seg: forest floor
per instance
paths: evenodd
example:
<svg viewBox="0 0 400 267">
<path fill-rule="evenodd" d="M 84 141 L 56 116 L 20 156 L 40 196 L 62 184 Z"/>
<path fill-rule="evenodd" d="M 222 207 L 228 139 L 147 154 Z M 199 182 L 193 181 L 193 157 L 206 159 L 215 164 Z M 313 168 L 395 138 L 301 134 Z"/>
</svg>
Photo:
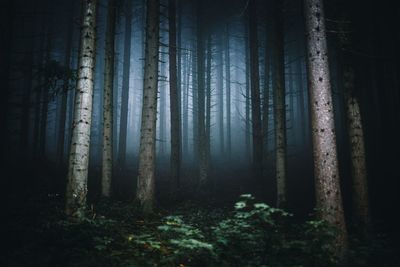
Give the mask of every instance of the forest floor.
<svg viewBox="0 0 400 267">
<path fill-rule="evenodd" d="M 9 193 L 3 228 L 4 235 L 0 266 L 139 266 L 175 266 L 179 267 L 192 266 L 269 266 L 273 267 L 288 266 L 336 266 L 330 256 L 329 245 L 337 232 L 326 224 L 311 217 L 299 218 L 282 210 L 271 207 L 249 194 L 241 194 L 247 189 L 244 185 L 239 188 L 225 186 L 218 192 L 207 191 L 201 195 L 189 191 L 181 193 L 179 198 L 166 194 L 159 196 L 156 212 L 152 216 L 142 217 L 133 201 L 109 200 L 98 200 L 88 208 L 87 219 L 79 223 L 66 220 L 63 211 L 63 197 L 56 193 L 50 193 L 46 190 L 34 189 L 28 185 L 20 194 Z M 366 242 L 351 236 L 347 262 L 341 266 L 372 266 L 389 267 L 400 266 L 399 247 L 397 237 L 386 234 L 376 234 Z"/>
</svg>

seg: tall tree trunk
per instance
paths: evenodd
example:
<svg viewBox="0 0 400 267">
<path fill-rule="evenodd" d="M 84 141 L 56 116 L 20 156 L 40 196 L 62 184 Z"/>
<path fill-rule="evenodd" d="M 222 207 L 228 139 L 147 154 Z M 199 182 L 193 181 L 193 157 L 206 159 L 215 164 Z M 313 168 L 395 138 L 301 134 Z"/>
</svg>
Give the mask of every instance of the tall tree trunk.
<svg viewBox="0 0 400 267">
<path fill-rule="evenodd" d="M 309 92 L 309 99 L 311 119 L 315 183 L 317 209 L 319 209 L 321 218 L 325 220 L 339 230 L 333 245 L 333 255 L 343 260 L 347 244 L 347 234 L 343 209 L 340 184 L 334 118 L 329 68 L 327 45 L 325 27 L 323 4 L 322 0 L 305 0 L 304 2 L 307 48 L 307 61 Z"/>
<path fill-rule="evenodd" d="M 217 53 L 216 60 L 217 68 L 216 72 L 217 78 L 217 82 L 216 86 L 218 97 L 218 125 L 219 137 L 220 155 L 223 156 L 225 152 L 224 139 L 224 99 L 223 76 L 223 54 L 222 52 L 223 48 L 222 41 L 222 37 L 219 37 L 217 49 L 220 49 Z"/>
<path fill-rule="evenodd" d="M 126 157 L 127 132 L 129 101 L 129 90 L 130 72 L 131 50 L 131 43 L 132 21 L 132 0 L 127 0 L 125 10 L 126 13 L 125 18 L 124 53 L 123 71 L 122 84 L 121 103 L 120 124 L 119 138 L 118 155 L 118 165 L 120 171 L 125 167 Z"/>
<path fill-rule="evenodd" d="M 262 145 L 263 141 L 262 138 L 260 97 L 259 80 L 258 44 L 257 23 L 257 8 L 255 0 L 250 0 L 249 9 L 250 7 L 249 22 L 249 31 L 250 53 L 250 68 L 251 90 L 251 109 L 252 119 L 251 117 L 252 125 L 253 147 L 253 169 L 255 177 L 261 177 L 262 167 L 262 154 L 263 150 Z"/>
<path fill-rule="evenodd" d="M 139 155 L 139 166 L 137 183 L 137 198 L 142 208 L 142 211 L 146 214 L 153 212 L 155 187 L 155 159 L 156 155 L 155 151 L 156 135 L 157 101 L 158 71 L 159 51 L 159 0 L 147 0 L 146 13 L 146 32 L 145 55 L 144 81 L 143 88 L 143 103 L 142 110 L 141 131 Z"/>
<path fill-rule="evenodd" d="M 101 192 L 102 196 L 109 197 L 111 193 L 111 186 L 113 166 L 113 94 L 114 74 L 115 44 L 114 37 L 115 39 L 116 17 L 116 0 L 109 0 L 107 10 L 107 21 L 105 43 L 105 61 L 103 103 L 103 139 L 102 162 L 102 178 L 101 182 L 102 188 Z"/>
<path fill-rule="evenodd" d="M 354 88 L 354 70 L 348 63 L 344 68 L 344 80 L 345 94 L 346 110 L 349 142 L 350 146 L 351 164 L 351 169 L 353 185 L 353 205 L 357 226 L 359 226 L 364 235 L 367 236 L 371 226 L 369 206 L 367 172 L 365 152 L 364 141 L 364 135 L 358 98 L 356 96 Z"/>
<path fill-rule="evenodd" d="M 274 75 L 274 99 L 275 131 L 275 137 L 276 169 L 277 193 L 277 207 L 284 207 L 287 200 L 286 197 L 286 132 L 285 87 L 285 80 L 284 73 L 285 69 L 284 64 L 284 47 L 283 24 L 283 10 L 282 1 L 276 0 L 274 2 L 275 17 L 274 20 L 274 52 L 275 56 L 273 73 Z"/>
<path fill-rule="evenodd" d="M 206 144 L 205 121 L 205 59 L 204 52 L 205 48 L 204 41 L 205 34 L 204 33 L 204 19 L 203 6 L 201 0 L 197 0 L 197 5 L 197 51 L 197 81 L 198 103 L 197 121 L 198 125 L 198 157 L 199 179 L 199 185 L 204 185 L 207 180 L 208 172 L 206 160 Z"/>
<path fill-rule="evenodd" d="M 169 0 L 169 13 L 168 11 L 169 19 L 169 58 L 170 102 L 170 109 L 171 131 L 171 157 L 170 162 L 171 174 L 171 178 L 172 184 L 174 188 L 178 188 L 180 184 L 180 168 L 181 158 L 180 154 L 181 150 L 181 140 L 180 135 L 181 131 L 180 108 L 179 95 L 178 88 L 177 65 L 176 28 L 176 0 Z"/>
<path fill-rule="evenodd" d="M 246 81 L 245 90 L 245 139 L 246 155 L 250 158 L 251 149 L 250 148 L 250 139 L 251 137 L 250 132 L 251 134 L 250 125 L 250 73 L 250 69 L 249 48 L 249 43 L 248 39 L 247 39 L 249 35 L 248 31 L 248 27 L 245 27 L 245 33 L 246 31 L 245 38 L 245 52 L 244 50 L 245 56 L 245 77 Z"/>
<path fill-rule="evenodd" d="M 66 214 L 79 220 L 84 219 L 86 202 L 90 139 L 90 133 L 92 106 L 92 99 L 94 83 L 94 76 L 96 39 L 96 24 L 97 0 L 82 0 L 82 11 L 81 30 L 79 54 L 78 75 L 76 89 L 74 112 L 74 119 L 72 127 L 72 138 L 69 156 L 69 163 L 67 179 L 66 200 Z"/>
<path fill-rule="evenodd" d="M 206 155 L 207 167 L 209 170 L 210 166 L 210 156 L 211 152 L 210 148 L 211 140 L 211 100 L 212 102 L 211 95 L 211 79 L 212 57 L 212 41 L 211 34 L 208 34 L 207 47 L 207 64 L 206 69 L 207 73 L 206 80 L 206 101 L 207 99 L 206 106 L 206 139 Z"/>
<path fill-rule="evenodd" d="M 188 52 L 188 53 L 185 60 L 184 72 L 184 76 L 183 76 L 185 80 L 183 94 L 183 101 L 182 120 L 183 118 L 182 125 L 182 146 L 183 150 L 182 151 L 183 155 L 182 159 L 187 157 L 189 154 L 189 123 L 188 119 L 189 115 L 189 93 L 190 81 L 191 67 L 191 63 L 190 65 L 191 59 L 190 52 Z"/>
<path fill-rule="evenodd" d="M 59 129 L 57 145 L 57 160 L 59 166 L 63 166 L 64 162 L 65 133 L 66 128 L 67 106 L 68 97 L 68 93 L 70 82 L 67 77 L 63 82 L 63 87 L 62 91 L 60 112 Z M 71 1 L 71 19 L 68 23 L 67 30 L 67 42 L 65 48 L 65 54 L 64 63 L 65 67 L 70 68 L 71 64 L 72 41 L 73 35 L 73 13 L 74 1 Z"/>
<path fill-rule="evenodd" d="M 164 51 L 164 47 L 161 47 L 160 62 L 161 62 L 160 67 L 160 73 L 161 77 L 159 78 L 163 81 L 159 84 L 159 88 L 158 90 L 160 94 L 159 97 L 159 134 L 158 151 L 160 158 L 164 158 L 165 154 L 166 132 L 166 108 L 167 88 L 166 84 L 167 74 L 166 76 L 167 71 L 166 60 L 168 55 L 166 51 Z M 162 27 L 166 27 L 163 24 Z M 163 40 L 163 37 L 159 38 Z"/>
<path fill-rule="evenodd" d="M 269 36 L 270 32 L 269 21 L 270 20 L 266 19 L 265 23 L 266 30 L 266 34 L 265 53 L 264 58 L 265 62 L 264 71 L 264 83 L 263 102 L 262 123 L 263 145 L 263 172 L 264 172 L 263 176 L 265 176 L 267 160 L 268 148 L 268 142 L 269 120 L 269 111 L 270 89 L 269 85 L 270 79 L 270 68 L 272 55 L 271 54 L 271 41 Z M 269 8 L 265 17 L 269 18 L 270 13 Z"/>
<path fill-rule="evenodd" d="M 225 47 L 225 67 L 226 95 L 226 119 L 227 123 L 226 128 L 227 134 L 226 138 L 227 138 L 226 142 L 227 142 L 226 148 L 228 157 L 231 157 L 231 89 L 230 60 L 230 53 L 229 48 L 230 44 L 229 39 L 229 24 L 226 25 Z"/>
</svg>

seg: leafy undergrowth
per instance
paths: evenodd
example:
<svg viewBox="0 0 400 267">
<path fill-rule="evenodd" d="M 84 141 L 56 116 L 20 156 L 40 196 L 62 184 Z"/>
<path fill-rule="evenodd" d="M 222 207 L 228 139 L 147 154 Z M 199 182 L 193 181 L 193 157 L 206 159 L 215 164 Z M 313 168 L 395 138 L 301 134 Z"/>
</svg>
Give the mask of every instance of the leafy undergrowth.
<svg viewBox="0 0 400 267">
<path fill-rule="evenodd" d="M 101 201 L 91 212 L 90 218 L 79 223 L 68 221 L 63 217 L 61 200 L 57 198 L 37 203 L 29 203 L 34 210 L 30 210 L 35 217 L 25 213 L 12 227 L 10 235 L 13 241 L 1 266 L 163 266 L 277 266 L 334 266 L 330 253 L 329 243 L 335 238 L 336 230 L 319 220 L 310 220 L 300 224 L 294 222 L 292 215 L 282 210 L 271 207 L 264 203 L 259 203 L 250 195 L 241 195 L 233 208 L 207 208 L 187 202 L 169 211 L 158 213 L 149 218 L 142 218 L 133 204 L 119 202 Z M 372 256 L 386 251 L 381 241 L 366 243 L 354 241 L 348 262 L 348 266 L 366 266 L 373 261 Z M 380 262 L 379 266 L 393 266 Z"/>
</svg>

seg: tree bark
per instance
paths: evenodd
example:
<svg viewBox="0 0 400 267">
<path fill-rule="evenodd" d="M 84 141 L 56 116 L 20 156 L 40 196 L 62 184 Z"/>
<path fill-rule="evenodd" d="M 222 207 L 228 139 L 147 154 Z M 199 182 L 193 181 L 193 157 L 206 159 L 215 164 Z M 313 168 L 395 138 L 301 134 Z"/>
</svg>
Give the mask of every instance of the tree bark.
<svg viewBox="0 0 400 267">
<path fill-rule="evenodd" d="M 66 214 L 70 217 L 80 220 L 84 218 L 85 212 L 87 189 L 87 181 L 89 157 L 91 117 L 92 109 L 92 99 L 94 83 L 94 76 L 96 39 L 96 24 L 97 0 L 82 0 L 82 11 L 81 30 L 79 54 L 78 75 L 76 88 L 74 118 L 72 129 L 72 138 L 69 156 L 69 163 L 67 179 L 66 202 Z"/>
<path fill-rule="evenodd" d="M 180 154 L 181 150 L 181 139 L 180 132 L 181 134 L 180 106 L 178 88 L 177 62 L 176 31 L 176 0 L 169 0 L 169 13 L 168 11 L 169 19 L 169 59 L 170 101 L 170 108 L 171 130 L 171 157 L 170 161 L 171 175 L 171 180 L 173 188 L 178 188 L 180 184 L 180 166 L 181 158 Z"/>
<path fill-rule="evenodd" d="M 111 193 L 111 186 L 113 166 L 113 94 L 114 74 L 115 44 L 114 40 L 115 36 L 116 20 L 116 0 L 108 0 L 107 16 L 107 20 L 105 46 L 105 60 L 104 81 L 103 104 L 103 139 L 102 162 L 102 178 L 101 182 L 102 188 L 101 192 L 102 196 L 109 197 Z"/>
<path fill-rule="evenodd" d="M 157 103 L 158 70 L 159 52 L 159 0 L 147 0 L 146 13 L 146 32 L 145 55 L 144 81 L 143 88 L 143 103 L 142 110 L 141 131 L 139 155 L 139 166 L 137 183 L 137 198 L 141 206 L 144 213 L 148 214 L 153 212 L 155 187 L 155 159 L 156 155 L 155 151 L 156 133 Z"/>
<path fill-rule="evenodd" d="M 276 168 L 277 196 L 277 207 L 284 207 L 287 201 L 286 196 L 286 114 L 285 99 L 284 54 L 283 18 L 283 8 L 281 0 L 275 0 L 274 3 L 275 16 L 274 21 L 274 52 L 275 56 L 273 74 L 274 72 L 274 99 L 275 131 L 275 138 Z"/>
<path fill-rule="evenodd" d="M 258 46 L 257 21 L 257 8 L 255 0 L 250 0 L 249 9 L 250 7 L 249 22 L 249 31 L 250 53 L 250 69 L 251 91 L 251 113 L 253 144 L 253 169 L 255 177 L 261 177 L 262 171 L 262 156 L 263 148 L 261 120 L 259 78 Z"/>
<path fill-rule="evenodd" d="M 230 60 L 230 53 L 229 48 L 230 44 L 229 39 L 229 24 L 226 25 L 225 47 L 225 70 L 226 92 L 226 130 L 227 134 L 226 139 L 226 151 L 229 158 L 231 157 L 231 89 Z"/>
<path fill-rule="evenodd" d="M 353 207 L 355 214 L 355 221 L 365 236 L 367 236 L 370 230 L 371 224 L 369 206 L 368 187 L 367 174 L 366 159 L 364 141 L 364 136 L 359 101 L 355 94 L 354 85 L 354 71 L 352 67 L 348 65 L 345 65 L 344 74 L 344 82 L 346 109 L 348 133 L 350 148 L 351 164 L 351 168 L 353 187 Z"/>
<path fill-rule="evenodd" d="M 307 62 L 309 93 L 309 100 L 311 116 L 311 125 L 313 149 L 316 198 L 316 203 L 320 213 L 321 218 L 337 228 L 339 231 L 333 244 L 333 255 L 339 260 L 343 259 L 346 250 L 347 242 L 347 236 L 340 185 L 334 118 L 329 68 L 327 45 L 325 27 L 323 4 L 321 0 L 304 0 L 307 50 Z"/>
</svg>

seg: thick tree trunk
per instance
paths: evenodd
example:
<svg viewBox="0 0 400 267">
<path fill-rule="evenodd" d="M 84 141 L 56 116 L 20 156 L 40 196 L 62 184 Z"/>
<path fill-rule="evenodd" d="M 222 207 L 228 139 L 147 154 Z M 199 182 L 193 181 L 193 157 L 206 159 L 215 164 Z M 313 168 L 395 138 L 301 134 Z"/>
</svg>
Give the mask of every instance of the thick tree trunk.
<svg viewBox="0 0 400 267">
<path fill-rule="evenodd" d="M 257 29 L 257 8 L 255 0 L 250 0 L 249 9 L 250 7 L 249 22 L 249 31 L 250 53 L 250 68 L 251 90 L 251 109 L 252 119 L 251 117 L 252 125 L 253 147 L 253 169 L 255 177 L 261 177 L 262 171 L 262 162 L 263 154 L 262 156 L 263 148 L 262 144 L 263 142 L 262 137 L 260 97 L 259 80 L 258 44 Z"/>
<path fill-rule="evenodd" d="M 171 156 L 170 160 L 171 176 L 171 180 L 173 188 L 178 188 L 180 184 L 180 168 L 181 158 L 180 154 L 181 150 L 181 140 L 180 135 L 181 131 L 179 92 L 178 93 L 177 66 L 176 27 L 176 0 L 169 0 L 169 59 L 170 101 L 170 109 L 171 131 Z"/>
<path fill-rule="evenodd" d="M 275 14 L 274 29 L 274 52 L 275 56 L 273 74 L 274 72 L 274 99 L 275 131 L 275 138 L 276 168 L 277 196 L 277 207 L 284 207 L 287 200 L 286 197 L 286 118 L 285 99 L 284 54 L 283 18 L 283 8 L 281 0 L 275 0 L 274 5 Z"/>
<path fill-rule="evenodd" d="M 107 10 L 107 20 L 105 46 L 105 60 L 104 81 L 103 104 L 103 139 L 102 162 L 102 178 L 101 182 L 102 188 L 101 192 L 102 196 L 109 197 L 111 193 L 111 186 L 113 166 L 113 98 L 114 70 L 115 44 L 114 40 L 115 36 L 116 20 L 116 0 L 109 0 Z"/>
<path fill-rule="evenodd" d="M 126 1 L 126 10 L 125 23 L 124 46 L 124 55 L 123 70 L 122 85 L 121 102 L 120 125 L 119 137 L 118 154 L 118 166 L 120 171 L 125 167 L 126 157 L 127 130 L 128 118 L 129 90 L 130 72 L 131 50 L 131 43 L 132 21 L 132 1 Z"/>
<path fill-rule="evenodd" d="M 87 191 L 87 181 L 89 157 L 90 133 L 92 106 L 92 99 L 94 83 L 95 51 L 97 0 L 82 0 L 82 11 L 81 30 L 79 54 L 78 75 L 76 89 L 75 102 L 74 119 L 72 127 L 72 138 L 69 157 L 69 163 L 67 180 L 66 201 L 66 214 L 79 220 L 83 218 L 85 214 L 86 199 Z"/>
<path fill-rule="evenodd" d="M 157 101 L 158 71 L 159 51 L 159 0 L 147 0 L 146 13 L 146 32 L 145 55 L 144 81 L 143 88 L 143 103 L 142 110 L 141 131 L 139 155 L 139 166 L 137 183 L 137 198 L 142 208 L 142 211 L 146 214 L 153 212 L 155 187 L 155 159 L 156 155 L 155 151 L 156 135 Z"/>
<path fill-rule="evenodd" d="M 350 146 L 351 164 L 351 169 L 353 185 L 353 206 L 357 225 L 361 230 L 365 236 L 367 236 L 371 226 L 369 206 L 367 172 L 365 152 L 364 141 L 364 134 L 362 125 L 361 114 L 359 105 L 359 101 L 354 92 L 354 71 L 351 66 L 347 65 L 344 70 L 344 80 L 345 94 L 346 110 L 349 142 Z"/>
<path fill-rule="evenodd" d="M 340 261 L 344 256 L 347 244 L 347 236 L 340 185 L 334 117 L 330 79 L 328 56 L 324 16 L 323 4 L 321 0 L 305 0 L 304 5 L 306 25 L 307 55 L 307 61 L 309 92 L 309 101 L 310 105 L 314 164 L 316 198 L 317 208 L 319 209 L 321 218 L 325 220 L 339 230 L 333 245 L 334 250 L 333 253 Z"/>
</svg>

